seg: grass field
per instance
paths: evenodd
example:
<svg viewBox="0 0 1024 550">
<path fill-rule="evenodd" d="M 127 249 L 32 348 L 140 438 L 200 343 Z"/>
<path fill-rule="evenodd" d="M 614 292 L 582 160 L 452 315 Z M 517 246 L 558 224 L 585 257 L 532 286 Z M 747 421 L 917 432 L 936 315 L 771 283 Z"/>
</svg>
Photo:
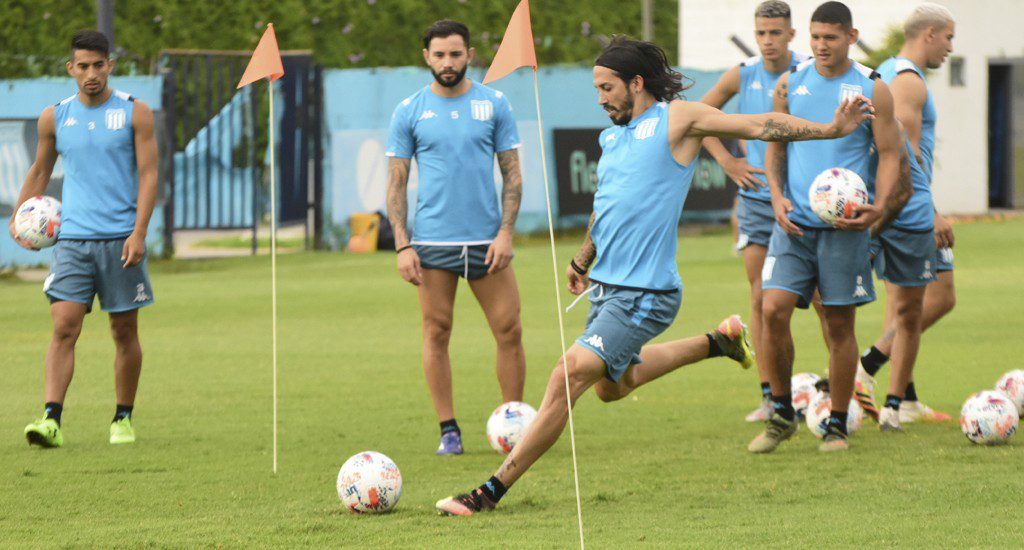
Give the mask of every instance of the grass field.
<svg viewBox="0 0 1024 550">
<path fill-rule="evenodd" d="M 500 400 L 493 372 L 493 341 L 467 286 L 460 287 L 452 345 L 457 412 L 468 452 L 460 458 L 434 457 L 438 431 L 419 365 L 419 322 L 414 290 L 395 274 L 392 254 L 365 256 L 317 253 L 280 258 L 281 473 L 271 475 L 271 439 L 269 258 L 157 263 L 152 268 L 157 303 L 141 317 L 145 362 L 135 418 L 139 443 L 113 449 L 105 440 L 113 407 L 112 347 L 103 314 L 90 315 L 78 347 L 77 371 L 64 412 L 65 448 L 46 451 L 26 446 L 21 429 L 41 413 L 43 362 L 50 321 L 38 284 L 0 280 L 3 383 L 0 387 L 0 546 L 154 546 L 571 547 L 578 543 L 568 436 L 510 491 L 497 513 L 467 519 L 436 517 L 433 501 L 484 481 L 501 461 L 486 443 L 483 425 Z M 590 393 L 575 408 L 587 546 L 728 547 L 1023 546 L 1024 440 L 996 449 L 972 446 L 954 425 L 914 425 L 903 435 L 883 435 L 867 422 L 846 454 L 822 456 L 806 430 L 771 456 L 751 456 L 744 447 L 760 428 L 741 419 L 758 400 L 757 376 L 719 358 L 676 372 L 616 404 L 602 404 Z M 969 392 L 990 388 L 1003 371 L 1020 367 L 1024 327 L 1024 221 L 957 225 L 958 308 L 924 338 L 917 377 L 922 400 L 954 415 Z M 719 234 L 681 239 L 681 267 L 686 291 L 678 320 L 663 339 L 705 332 L 726 314 L 746 311 L 746 285 L 739 260 L 729 254 L 729 237 Z M 526 400 L 536 405 L 559 350 L 548 248 L 532 240 L 517 249 L 515 265 L 521 286 L 528 366 Z M 394 458 L 404 475 L 404 494 L 394 514 L 356 517 L 341 509 L 334 488 L 336 472 L 346 457 L 371 448 Z M 822 372 L 827 362 L 813 313 L 796 315 L 797 371 Z M 877 334 L 883 310 L 876 304 L 860 309 L 858 332 L 862 348 Z M 566 317 L 568 334 L 580 333 L 587 312 L 578 308 Z M 560 258 L 568 258 L 578 242 L 560 241 Z"/>
</svg>

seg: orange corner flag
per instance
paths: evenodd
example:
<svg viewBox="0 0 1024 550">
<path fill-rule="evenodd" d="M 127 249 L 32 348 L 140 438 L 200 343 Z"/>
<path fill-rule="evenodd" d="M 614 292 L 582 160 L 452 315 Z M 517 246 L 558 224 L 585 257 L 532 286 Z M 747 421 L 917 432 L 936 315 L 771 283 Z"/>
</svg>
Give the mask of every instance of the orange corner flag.
<svg viewBox="0 0 1024 550">
<path fill-rule="evenodd" d="M 483 80 L 484 84 L 500 79 L 521 67 L 528 66 L 536 70 L 537 66 L 533 35 L 530 20 L 530 13 L 528 0 L 522 0 L 513 13 L 497 53 L 488 71 Z"/>
<path fill-rule="evenodd" d="M 236 88 L 240 88 L 263 78 L 269 77 L 272 82 L 284 76 L 284 71 L 274 30 L 272 24 L 268 24 L 267 29 L 261 38 Z"/>
</svg>

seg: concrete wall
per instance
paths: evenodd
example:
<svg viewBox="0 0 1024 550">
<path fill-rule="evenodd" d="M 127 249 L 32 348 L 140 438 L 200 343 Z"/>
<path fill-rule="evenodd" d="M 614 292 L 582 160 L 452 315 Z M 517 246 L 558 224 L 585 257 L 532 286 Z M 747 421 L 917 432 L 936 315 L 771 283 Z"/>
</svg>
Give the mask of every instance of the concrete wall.
<svg viewBox="0 0 1024 550">
<path fill-rule="evenodd" d="M 951 9 L 957 19 L 954 55 L 965 58 L 965 87 L 950 87 L 949 63 L 929 75 L 928 82 L 937 103 L 938 117 L 935 173 L 933 185 L 937 207 L 944 213 L 976 214 L 988 211 L 988 64 L 991 59 L 1024 58 L 1024 35 L 1020 28 L 1024 18 L 1024 0 L 937 0 Z M 706 70 L 723 69 L 740 61 L 744 56 L 728 39 L 734 33 L 756 51 L 753 35 L 753 11 L 759 2 L 755 0 L 680 0 L 679 64 Z M 868 46 L 880 44 L 889 26 L 902 26 L 902 21 L 918 2 L 910 0 L 852 0 L 847 2 L 854 14 L 854 22 Z M 821 2 L 817 0 L 790 0 L 797 34 L 792 47 L 798 51 L 809 51 L 808 32 L 810 14 Z M 852 53 L 855 58 L 862 57 L 862 52 L 855 48 Z"/>
</svg>

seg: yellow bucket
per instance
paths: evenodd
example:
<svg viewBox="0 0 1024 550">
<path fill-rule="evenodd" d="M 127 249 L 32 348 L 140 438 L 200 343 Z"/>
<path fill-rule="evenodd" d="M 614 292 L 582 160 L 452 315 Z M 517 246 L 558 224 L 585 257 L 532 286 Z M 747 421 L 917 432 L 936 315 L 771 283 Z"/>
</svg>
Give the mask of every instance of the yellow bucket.
<svg viewBox="0 0 1024 550">
<path fill-rule="evenodd" d="M 348 250 L 353 253 L 371 253 L 376 251 L 377 247 L 379 227 L 379 216 L 375 213 L 357 213 L 351 215 L 349 221 L 350 237 L 348 245 Z"/>
</svg>

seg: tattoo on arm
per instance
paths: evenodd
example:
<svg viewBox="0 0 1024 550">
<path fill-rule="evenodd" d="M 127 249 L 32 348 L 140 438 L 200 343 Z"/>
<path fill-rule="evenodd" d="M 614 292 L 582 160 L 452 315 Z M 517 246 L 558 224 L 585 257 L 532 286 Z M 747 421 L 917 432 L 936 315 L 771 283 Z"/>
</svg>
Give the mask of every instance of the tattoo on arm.
<svg viewBox="0 0 1024 550">
<path fill-rule="evenodd" d="M 892 221 L 896 219 L 913 193 L 913 187 L 908 153 L 903 152 L 900 156 L 899 174 L 895 184 L 889 194 L 882 211 L 880 219 L 876 224 L 873 233 L 877 234 L 889 226 Z"/>
<path fill-rule="evenodd" d="M 589 221 L 588 226 L 583 244 L 578 253 L 574 256 L 573 261 L 580 267 L 585 270 L 591 266 L 596 256 L 596 248 L 591 238 L 590 232 L 595 220 L 596 213 L 592 213 Z"/>
<path fill-rule="evenodd" d="M 391 157 L 388 164 L 387 207 L 388 218 L 392 226 L 395 239 L 395 249 L 408 245 L 409 240 L 406 224 L 407 214 L 407 186 L 411 163 L 411 159 Z"/>
<path fill-rule="evenodd" d="M 772 118 L 767 119 L 763 124 L 761 132 L 757 139 L 764 141 L 798 141 L 810 139 L 816 139 L 828 137 L 827 133 L 821 129 L 812 127 L 805 125 L 794 125 L 788 122 L 785 118 L 779 117 L 778 119 Z M 779 114 L 773 114 L 775 117 Z"/>
<path fill-rule="evenodd" d="M 775 92 L 776 97 L 781 100 L 786 101 L 788 97 L 788 83 L 784 82 L 780 82 L 777 86 Z"/>
<path fill-rule="evenodd" d="M 502 196 L 502 215 L 501 230 L 514 231 L 515 224 L 520 206 L 522 194 L 522 178 L 517 150 L 513 149 L 497 153 L 498 162 L 503 181 Z"/>
<path fill-rule="evenodd" d="M 788 184 L 788 156 L 786 146 L 783 144 L 776 149 L 772 166 L 774 178 L 780 183 L 780 192 L 785 194 Z"/>
</svg>

